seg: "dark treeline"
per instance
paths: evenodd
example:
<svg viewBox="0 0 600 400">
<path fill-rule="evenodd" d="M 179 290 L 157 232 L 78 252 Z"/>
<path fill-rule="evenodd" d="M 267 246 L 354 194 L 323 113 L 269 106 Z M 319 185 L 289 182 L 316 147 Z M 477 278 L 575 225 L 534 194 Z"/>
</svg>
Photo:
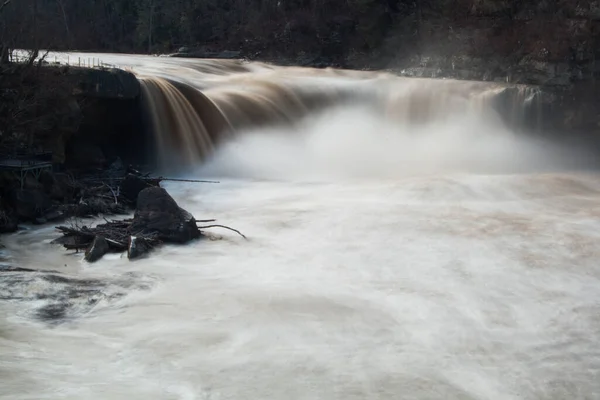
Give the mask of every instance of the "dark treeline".
<svg viewBox="0 0 600 400">
<path fill-rule="evenodd" d="M 471 52 L 515 52 L 521 40 L 529 46 L 541 41 L 549 48 L 565 41 L 556 37 L 562 21 L 583 16 L 592 18 L 594 9 L 574 0 L 546 0 L 542 2 L 492 0 L 8 0 L 0 16 L 2 20 L 1 33 L 4 47 L 18 47 L 154 53 L 174 51 L 180 46 L 294 54 L 306 52 L 327 54 L 382 51 L 411 54 L 427 51 L 437 43 L 447 51 L 457 51 L 456 46 L 447 46 L 458 37 Z M 591 35 L 590 26 L 583 26 L 584 34 Z M 563 34 L 573 36 L 573 31 Z M 563 56 L 565 51 L 555 51 Z"/>
<path fill-rule="evenodd" d="M 347 60 L 353 57 L 397 61 L 427 55 L 442 56 L 474 56 L 484 59 L 496 58 L 502 62 L 516 64 L 524 57 L 546 62 L 588 62 L 595 59 L 594 49 L 600 45 L 600 5 L 596 2 L 583 2 L 575 0 L 547 0 L 536 2 L 520 0 L 160 0 L 6 0 L 0 13 L 0 39 L 4 48 L 47 48 L 57 50 L 70 49 L 96 51 L 156 53 L 175 52 L 179 47 L 199 48 L 210 51 L 241 50 L 245 56 L 325 56 L 332 60 Z"/>
<path fill-rule="evenodd" d="M 157 52 L 171 51 L 181 46 L 229 46 L 234 49 L 261 47 L 293 41 L 306 50 L 341 44 L 369 48 L 378 46 L 391 26 L 395 15 L 416 16 L 425 3 L 403 0 L 85 0 L 12 0 L 6 6 L 2 16 L 3 37 L 10 47 L 48 47 L 63 49 Z"/>
</svg>

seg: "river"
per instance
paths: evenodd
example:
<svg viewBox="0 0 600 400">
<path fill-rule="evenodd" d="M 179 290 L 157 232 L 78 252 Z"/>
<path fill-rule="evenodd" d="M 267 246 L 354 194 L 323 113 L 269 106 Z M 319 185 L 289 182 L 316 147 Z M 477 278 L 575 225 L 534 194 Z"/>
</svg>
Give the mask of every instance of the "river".
<svg viewBox="0 0 600 400">
<path fill-rule="evenodd" d="M 3 239 L 10 264 L 52 272 L 0 274 L 0 399 L 211 399 L 600 399 L 600 175 L 595 171 L 593 154 L 540 142 L 510 130 L 478 100 L 455 109 L 431 93 L 429 81 L 409 80 L 410 91 L 428 94 L 425 104 L 410 100 L 414 110 L 432 109 L 416 122 L 403 111 L 383 113 L 372 97 L 312 107 L 314 98 L 290 124 L 239 126 L 200 162 L 188 157 L 179 176 L 219 179 L 219 184 L 168 183 L 164 186 L 182 206 L 201 219 L 214 218 L 247 234 L 248 241 L 227 231 L 212 231 L 207 238 L 185 246 L 167 246 L 155 251 L 149 258 L 134 262 L 114 254 L 93 265 L 48 243 L 56 234 L 51 227 L 32 227 Z M 260 65 L 210 70 L 206 61 L 180 60 L 108 55 L 101 57 L 132 67 L 142 80 L 164 76 L 201 88 L 229 120 L 218 90 L 228 78 L 238 83 L 236 90 L 256 93 L 255 86 L 239 84 L 256 76 L 271 83 L 296 82 L 285 87 L 301 98 L 310 88 L 337 87 L 375 87 L 387 97 L 399 92 L 391 76 L 276 68 Z M 465 92 L 487 92 L 476 84 L 464 83 Z M 177 148 L 165 148 L 163 159 L 177 158 Z M 214 132 L 189 133 L 189 124 L 178 133 L 215 136 Z"/>
</svg>

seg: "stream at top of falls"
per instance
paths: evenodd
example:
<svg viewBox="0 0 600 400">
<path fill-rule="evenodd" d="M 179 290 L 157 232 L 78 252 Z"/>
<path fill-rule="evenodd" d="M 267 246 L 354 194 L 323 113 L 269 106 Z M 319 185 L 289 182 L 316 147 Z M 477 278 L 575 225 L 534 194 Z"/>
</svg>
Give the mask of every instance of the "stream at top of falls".
<svg viewBox="0 0 600 400">
<path fill-rule="evenodd" d="M 32 227 L 4 238 L 6 263 L 47 272 L 0 272 L 0 400 L 78 399 L 211 399 L 600 399 L 600 175 L 595 171 L 593 154 L 530 140 L 507 130 L 498 120 L 474 108 L 409 124 L 397 117 L 382 119 L 381 114 L 361 102 L 314 111 L 288 126 L 255 126 L 232 135 L 199 165 L 188 167 L 180 177 L 219 179 L 219 184 L 164 183 L 175 200 L 199 219 L 213 218 L 246 234 L 248 241 L 228 231 L 211 230 L 206 238 L 184 246 L 164 246 L 142 260 L 130 262 L 122 255 L 111 255 L 94 264 L 86 264 L 79 255 L 48 244 L 57 235 L 51 227 Z M 126 64 L 143 63 L 143 58 L 131 57 Z"/>
</svg>

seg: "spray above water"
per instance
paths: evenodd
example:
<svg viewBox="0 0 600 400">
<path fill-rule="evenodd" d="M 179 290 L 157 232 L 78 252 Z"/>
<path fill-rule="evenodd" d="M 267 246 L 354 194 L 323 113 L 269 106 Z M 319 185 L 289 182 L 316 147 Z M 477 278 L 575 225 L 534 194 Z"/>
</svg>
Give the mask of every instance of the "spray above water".
<svg viewBox="0 0 600 400">
<path fill-rule="evenodd" d="M 390 179 L 419 175 L 452 174 L 506 174 L 528 172 L 546 172 L 585 166 L 587 159 L 581 157 L 582 151 L 568 150 L 515 134 L 494 118 L 472 112 L 454 114 L 442 119 L 417 124 L 386 118 L 369 107 L 353 106 L 329 110 L 288 127 L 267 128 L 245 131 L 223 145 L 199 170 L 205 176 L 289 180 Z"/>
<path fill-rule="evenodd" d="M 156 77 L 156 67 L 138 71 L 156 145 L 155 151 L 159 167 L 173 169 L 189 169 L 207 163 L 201 170 L 205 173 L 265 178 L 333 176 L 393 177 L 411 174 L 429 174 L 443 171 L 492 173 L 536 170 L 564 165 L 564 158 L 523 136 L 516 136 L 512 129 L 536 118 L 538 89 L 518 85 L 510 86 L 491 83 L 400 78 L 386 73 L 288 68 L 259 65 L 235 68 L 227 63 L 219 74 L 214 71 L 216 60 L 211 60 L 207 68 L 202 68 L 204 61 L 189 63 L 178 73 L 167 79 L 168 69 Z"/>
</svg>

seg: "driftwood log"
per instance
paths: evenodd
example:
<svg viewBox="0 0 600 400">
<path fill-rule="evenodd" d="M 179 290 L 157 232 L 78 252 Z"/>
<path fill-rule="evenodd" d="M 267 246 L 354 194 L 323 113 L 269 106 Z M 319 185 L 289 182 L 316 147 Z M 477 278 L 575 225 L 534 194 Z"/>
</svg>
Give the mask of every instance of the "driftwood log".
<svg viewBox="0 0 600 400">
<path fill-rule="evenodd" d="M 216 227 L 224 228 L 233 231 L 246 238 L 241 232 L 223 225 L 214 224 L 203 226 L 197 224 L 211 223 L 215 220 L 208 220 L 196 221 L 192 215 L 177 204 L 164 188 L 156 187 L 145 187 L 136 194 L 137 205 L 133 219 L 107 221 L 94 227 L 74 225 L 55 227 L 63 236 L 57 239 L 53 243 L 62 244 L 67 250 L 86 250 L 85 259 L 90 262 L 95 262 L 108 252 L 127 252 L 129 260 L 141 257 L 162 243 L 187 243 L 202 236 L 201 230 Z"/>
</svg>

